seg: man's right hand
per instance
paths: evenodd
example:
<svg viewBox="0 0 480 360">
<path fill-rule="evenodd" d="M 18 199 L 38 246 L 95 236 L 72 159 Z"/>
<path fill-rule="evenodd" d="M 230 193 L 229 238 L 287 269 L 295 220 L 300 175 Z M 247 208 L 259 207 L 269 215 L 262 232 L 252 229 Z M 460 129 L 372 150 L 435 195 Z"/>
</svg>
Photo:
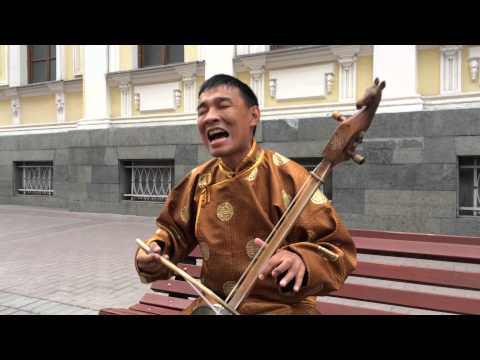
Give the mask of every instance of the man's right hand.
<svg viewBox="0 0 480 360">
<path fill-rule="evenodd" d="M 160 258 L 162 256 L 167 259 L 169 259 L 168 255 L 161 255 L 161 248 L 155 241 L 150 244 L 151 253 L 147 254 L 141 249 L 138 253 L 136 259 L 139 270 L 146 273 L 153 274 L 159 271 L 163 268 Z"/>
</svg>

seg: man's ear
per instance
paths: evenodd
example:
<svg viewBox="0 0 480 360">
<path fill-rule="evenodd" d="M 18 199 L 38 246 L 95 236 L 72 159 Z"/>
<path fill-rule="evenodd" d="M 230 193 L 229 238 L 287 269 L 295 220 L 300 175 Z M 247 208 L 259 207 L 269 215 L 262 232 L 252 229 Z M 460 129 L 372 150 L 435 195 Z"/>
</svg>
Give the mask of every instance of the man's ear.
<svg viewBox="0 0 480 360">
<path fill-rule="evenodd" d="M 250 107 L 249 112 L 250 110 L 250 126 L 253 127 L 257 126 L 259 124 L 260 120 L 260 111 L 259 107 L 255 105 L 255 106 Z"/>
</svg>

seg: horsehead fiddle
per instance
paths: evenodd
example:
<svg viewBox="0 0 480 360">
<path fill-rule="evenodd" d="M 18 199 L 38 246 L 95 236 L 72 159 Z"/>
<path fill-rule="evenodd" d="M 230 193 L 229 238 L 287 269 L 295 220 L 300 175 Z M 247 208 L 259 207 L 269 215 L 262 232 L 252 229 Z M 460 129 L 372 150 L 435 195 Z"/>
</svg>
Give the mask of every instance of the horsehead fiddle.
<svg viewBox="0 0 480 360">
<path fill-rule="evenodd" d="M 322 153 L 322 160 L 310 174 L 270 233 L 264 244 L 258 251 L 224 301 L 212 291 L 167 260 L 162 258 L 162 263 L 176 273 L 184 278 L 204 300 L 207 305 L 198 306 L 191 314 L 198 315 L 224 315 L 239 314 L 237 310 L 239 306 L 252 289 L 259 274 L 270 258 L 278 249 L 281 245 L 312 196 L 335 166 L 350 159 L 360 165 L 364 163 L 365 157 L 355 152 L 356 146 L 363 142 L 363 137 L 371 124 L 381 99 L 382 90 L 386 87 L 385 81 L 380 82 L 376 77 L 373 85 L 367 89 L 365 95 L 356 104 L 357 112 L 348 118 L 337 112 L 332 113 L 332 117 L 340 123 L 329 140 Z M 343 254 L 337 254 L 319 245 L 318 250 L 330 261 L 335 262 Z M 143 247 L 145 251 L 149 251 L 148 245 Z M 141 246 L 141 242 L 137 238 L 137 243 Z"/>
</svg>

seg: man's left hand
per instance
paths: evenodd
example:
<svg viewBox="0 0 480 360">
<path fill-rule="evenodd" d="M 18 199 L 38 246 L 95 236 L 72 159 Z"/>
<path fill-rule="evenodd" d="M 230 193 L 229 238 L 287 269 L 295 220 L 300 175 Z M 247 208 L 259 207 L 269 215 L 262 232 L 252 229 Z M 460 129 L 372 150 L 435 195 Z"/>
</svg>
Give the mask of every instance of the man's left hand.
<svg viewBox="0 0 480 360">
<path fill-rule="evenodd" d="M 261 271 L 259 275 L 259 279 L 262 280 L 267 276 L 271 276 L 276 279 L 280 274 L 285 274 L 280 282 L 280 287 L 285 288 L 294 278 L 295 280 L 293 288 L 295 292 L 299 291 L 305 275 L 306 269 L 305 265 L 301 257 L 292 251 L 286 250 L 279 250 L 270 258 L 266 265 Z M 258 246 L 262 247 L 266 244 L 262 239 L 256 238 L 255 242 Z"/>
</svg>

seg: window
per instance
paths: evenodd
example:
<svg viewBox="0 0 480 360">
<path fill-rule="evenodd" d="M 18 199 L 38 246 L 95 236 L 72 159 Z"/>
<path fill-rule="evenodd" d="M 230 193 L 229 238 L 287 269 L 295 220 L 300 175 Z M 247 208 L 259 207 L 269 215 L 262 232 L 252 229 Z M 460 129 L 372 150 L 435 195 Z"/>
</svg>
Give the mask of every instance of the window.
<svg viewBox="0 0 480 360">
<path fill-rule="evenodd" d="M 293 160 L 305 167 L 306 170 L 310 172 L 320 163 L 321 159 L 322 158 L 295 158 Z M 329 200 L 332 200 L 332 179 L 331 172 L 327 177 L 325 181 L 325 183 L 320 186 L 320 189 L 325 195 Z"/>
<path fill-rule="evenodd" d="M 458 195 L 459 211 L 459 216 L 480 216 L 480 196 L 479 192 L 480 174 L 480 157 L 459 157 L 459 191 Z"/>
<path fill-rule="evenodd" d="M 53 185 L 53 162 L 49 161 L 44 162 L 14 162 L 15 172 L 15 190 L 16 194 L 29 195 L 44 195 L 51 196 L 54 194 Z"/>
<path fill-rule="evenodd" d="M 184 62 L 184 45 L 139 45 L 139 49 L 138 54 L 139 57 L 138 62 L 140 68 L 152 66 L 163 65 L 174 63 L 180 63 Z"/>
<path fill-rule="evenodd" d="M 51 81 L 56 80 L 56 45 L 28 45 L 28 79 L 29 83 L 34 83 L 46 81 Z"/>
<path fill-rule="evenodd" d="M 123 198 L 127 200 L 142 201 L 151 201 L 164 202 L 171 191 L 174 179 L 174 168 L 173 161 L 145 160 L 129 160 L 127 161 L 120 161 L 122 171 L 120 181 L 123 188 Z"/>
</svg>

